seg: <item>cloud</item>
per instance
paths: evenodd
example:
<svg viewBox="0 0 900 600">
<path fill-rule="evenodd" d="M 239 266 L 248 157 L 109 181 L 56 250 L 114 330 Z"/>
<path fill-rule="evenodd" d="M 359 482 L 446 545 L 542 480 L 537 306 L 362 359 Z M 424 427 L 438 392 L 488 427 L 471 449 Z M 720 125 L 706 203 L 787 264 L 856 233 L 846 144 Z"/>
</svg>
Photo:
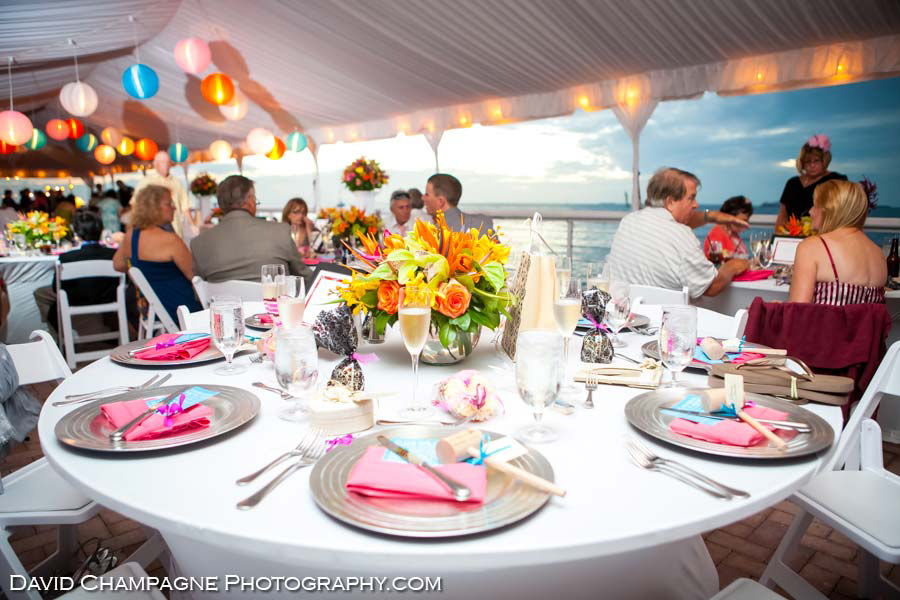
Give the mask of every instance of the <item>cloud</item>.
<svg viewBox="0 0 900 600">
<path fill-rule="evenodd" d="M 737 130 L 732 128 L 726 129 L 719 129 L 708 137 L 712 141 L 729 141 L 745 139 L 766 138 L 789 134 L 796 132 L 796 128 L 783 126 L 771 128 L 754 130 L 750 129 Z"/>
<path fill-rule="evenodd" d="M 781 167 L 793 169 L 796 168 L 796 158 L 789 158 L 784 160 L 777 163 L 777 167 Z"/>
</svg>

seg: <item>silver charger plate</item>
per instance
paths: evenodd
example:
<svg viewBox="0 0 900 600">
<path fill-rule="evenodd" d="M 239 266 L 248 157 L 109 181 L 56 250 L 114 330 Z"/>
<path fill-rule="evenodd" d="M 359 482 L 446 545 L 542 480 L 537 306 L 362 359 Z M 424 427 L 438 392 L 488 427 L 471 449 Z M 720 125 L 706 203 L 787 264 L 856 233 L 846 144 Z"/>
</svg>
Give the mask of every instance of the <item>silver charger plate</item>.
<svg viewBox="0 0 900 600">
<path fill-rule="evenodd" d="M 657 360 L 661 360 L 658 344 L 658 340 L 652 340 L 642 345 L 641 349 L 643 354 L 648 357 Z M 699 369 L 709 372 L 712 364 L 692 359 L 691 363 L 688 366 L 688 368 Z M 750 342 L 745 342 L 744 347 L 746 350 L 750 350 L 754 348 L 769 348 L 767 346 Z"/>
<path fill-rule="evenodd" d="M 189 431 L 168 437 L 150 440 L 128 441 L 114 445 L 108 437 L 115 429 L 101 412 L 100 407 L 111 400 L 98 400 L 80 407 L 65 415 L 55 426 L 56 438 L 65 445 L 87 450 L 120 453 L 141 452 L 173 448 L 210 439 L 236 429 L 255 418 L 259 411 L 260 403 L 259 398 L 249 391 L 228 386 L 197 384 L 202 388 L 217 392 L 217 395 L 205 400 L 204 404 L 213 410 L 210 425 L 206 428 Z M 186 387 L 186 385 L 160 387 L 149 391 L 138 390 L 116 396 L 115 402 L 164 396 Z"/>
<path fill-rule="evenodd" d="M 183 360 L 145 360 L 129 356 L 129 352 L 148 345 L 149 340 L 139 340 L 117 347 L 110 352 L 110 359 L 114 362 L 127 366 L 155 367 L 166 368 L 195 365 L 224 359 L 224 356 L 213 343 L 205 350 L 192 358 Z M 248 350 L 238 350 L 234 355 L 236 356 Z"/>
<path fill-rule="evenodd" d="M 674 406 L 688 394 L 703 394 L 708 389 L 690 389 L 678 388 L 656 390 L 640 394 L 629 401 L 625 408 L 625 416 L 632 426 L 655 438 L 681 447 L 709 454 L 729 457 L 759 459 L 780 459 L 793 458 L 814 454 L 830 447 L 834 438 L 833 430 L 825 420 L 814 413 L 785 400 L 757 394 L 748 393 L 744 396 L 758 405 L 779 410 L 788 414 L 785 420 L 808 424 L 812 430 L 808 433 L 798 433 L 789 440 L 785 430 L 777 430 L 775 434 L 782 434 L 787 442 L 787 447 L 784 451 L 770 446 L 765 438 L 755 446 L 747 447 L 732 446 L 707 442 L 670 431 L 669 425 L 677 416 L 664 413 L 659 409 Z"/>
<path fill-rule="evenodd" d="M 485 532 L 509 525 L 527 517 L 542 507 L 548 500 L 549 494 L 528 486 L 492 469 L 488 469 L 486 499 L 480 504 L 450 501 L 376 498 L 346 491 L 345 487 L 350 471 L 368 447 L 379 445 L 375 435 L 405 438 L 442 438 L 456 430 L 445 427 L 418 425 L 387 429 L 355 440 L 350 446 L 337 447 L 317 462 L 310 476 L 310 486 L 314 499 L 321 510 L 344 523 L 374 532 L 405 537 L 426 538 L 454 537 Z M 550 481 L 554 479 L 553 469 L 545 457 L 531 448 L 528 453 L 515 459 L 510 463 Z M 494 440 L 502 435 L 490 432 L 485 432 Z"/>
<path fill-rule="evenodd" d="M 268 331 L 274 326 L 273 323 L 263 323 L 260 318 L 263 314 L 264 315 L 268 313 L 259 313 L 246 317 L 244 321 L 245 326 L 255 329 L 264 331 Z"/>
</svg>

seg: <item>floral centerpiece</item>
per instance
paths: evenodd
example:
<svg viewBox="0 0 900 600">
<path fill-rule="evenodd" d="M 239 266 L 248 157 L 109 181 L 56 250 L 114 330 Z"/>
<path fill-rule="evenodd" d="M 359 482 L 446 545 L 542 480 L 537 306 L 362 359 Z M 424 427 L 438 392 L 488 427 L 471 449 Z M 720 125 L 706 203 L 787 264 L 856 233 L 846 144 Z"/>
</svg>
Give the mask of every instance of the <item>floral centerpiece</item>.
<svg viewBox="0 0 900 600">
<path fill-rule="evenodd" d="M 339 242 L 351 242 L 365 236 L 371 235 L 377 240 L 380 236 L 381 221 L 378 215 L 370 214 L 356 207 L 351 207 L 350 209 L 328 208 L 321 209 L 318 214 L 318 218 L 327 219 L 331 235 Z"/>
<path fill-rule="evenodd" d="M 34 248 L 44 244 L 48 244 L 59 241 L 67 235 L 69 230 L 64 219 L 60 217 L 50 217 L 47 212 L 33 211 L 26 214 L 26 218 L 8 223 L 7 228 L 10 235 L 25 235 L 25 246 Z"/>
<path fill-rule="evenodd" d="M 811 226 L 811 217 L 805 216 L 798 220 L 793 214 L 789 219 L 786 225 L 780 226 L 776 228 L 776 232 L 783 235 L 798 237 L 807 237 L 813 234 Z"/>
<path fill-rule="evenodd" d="M 408 284 L 426 284 L 432 291 L 431 325 L 444 349 L 454 347 L 462 336 L 476 334 L 482 325 L 494 330 L 499 326 L 500 318 L 514 298 L 507 290 L 505 264 L 508 260 L 510 248 L 494 240 L 491 236 L 474 229 L 464 232 L 452 232 L 439 212 L 436 225 L 417 220 L 413 230 L 404 237 L 385 231 L 383 244 L 379 244 L 372 235 L 360 235 L 363 251 L 352 251 L 364 266 L 353 272 L 350 281 L 338 290 L 339 296 L 355 312 L 373 313 L 376 332 L 380 334 L 398 320 L 399 289 Z"/>
<path fill-rule="evenodd" d="M 211 196 L 216 194 L 217 188 L 217 183 L 208 173 L 202 173 L 192 180 L 190 187 L 191 193 L 197 196 Z"/>
<path fill-rule="evenodd" d="M 351 191 L 370 191 L 378 189 L 384 185 L 389 181 L 389 177 L 376 161 L 372 160 L 366 160 L 365 157 L 360 157 L 344 169 L 342 180 L 343 184 Z"/>
</svg>

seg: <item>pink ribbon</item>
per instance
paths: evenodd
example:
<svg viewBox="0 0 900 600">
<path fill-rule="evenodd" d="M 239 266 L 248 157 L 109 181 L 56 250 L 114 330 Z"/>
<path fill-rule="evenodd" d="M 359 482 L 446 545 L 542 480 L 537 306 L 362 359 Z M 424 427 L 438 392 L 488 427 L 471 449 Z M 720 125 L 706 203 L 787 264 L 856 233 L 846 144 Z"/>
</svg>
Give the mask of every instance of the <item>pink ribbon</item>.
<svg viewBox="0 0 900 600">
<path fill-rule="evenodd" d="M 597 329 L 599 329 L 607 333 L 610 333 L 610 330 L 603 324 L 596 322 L 592 317 L 588 315 L 584 315 L 587 320 L 592 323 L 593 326 Z"/>
<path fill-rule="evenodd" d="M 331 451 L 334 447 L 339 446 L 346 446 L 352 444 L 354 438 L 352 434 L 347 434 L 341 437 L 326 440 L 326 453 Z"/>
<path fill-rule="evenodd" d="M 173 338 L 166 342 L 161 343 L 157 343 L 155 347 L 156 350 L 159 350 L 171 347 L 175 345 L 176 344 L 175 339 L 177 338 Z"/>
<path fill-rule="evenodd" d="M 370 364 L 379 360 L 377 354 L 373 353 L 361 354 L 354 352 L 350 356 L 351 359 L 355 360 L 361 364 Z"/>
<path fill-rule="evenodd" d="M 185 398 L 185 394 L 180 394 L 178 400 L 156 408 L 156 412 L 164 416 L 164 426 L 169 429 L 172 425 L 174 417 L 184 412 L 183 405 Z"/>
</svg>

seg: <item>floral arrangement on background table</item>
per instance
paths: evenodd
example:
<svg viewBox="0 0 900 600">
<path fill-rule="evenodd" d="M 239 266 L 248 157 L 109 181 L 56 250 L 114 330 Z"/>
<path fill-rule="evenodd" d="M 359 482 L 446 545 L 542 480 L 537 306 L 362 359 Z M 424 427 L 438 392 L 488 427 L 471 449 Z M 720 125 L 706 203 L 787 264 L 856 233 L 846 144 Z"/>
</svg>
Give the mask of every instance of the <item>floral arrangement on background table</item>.
<svg viewBox="0 0 900 600">
<path fill-rule="evenodd" d="M 796 237 L 807 237 L 813 234 L 811 226 L 811 217 L 805 216 L 798 220 L 793 214 L 789 219 L 787 224 L 776 228 L 776 233 Z"/>
<path fill-rule="evenodd" d="M 319 211 L 318 218 L 328 220 L 328 227 L 332 236 L 338 243 L 344 241 L 351 243 L 363 236 L 372 235 L 376 240 L 380 238 L 381 219 L 377 214 L 368 214 L 364 211 L 353 206 L 349 209 L 335 208 L 324 208 Z"/>
<path fill-rule="evenodd" d="M 386 232 L 382 245 L 371 235 L 359 236 L 364 248 L 360 251 L 351 250 L 363 266 L 353 270 L 351 280 L 338 290 L 339 296 L 355 313 L 373 314 L 376 333 L 382 334 L 387 326 L 392 325 L 398 320 L 399 289 L 408 284 L 427 284 L 433 293 L 431 316 L 431 326 L 445 349 L 454 346 L 462 336 L 476 334 L 482 325 L 493 330 L 499 326 L 501 313 L 508 316 L 507 308 L 514 298 L 507 290 L 505 265 L 511 248 L 496 241 L 490 236 L 475 229 L 464 232 L 453 232 L 446 223 L 442 214 L 438 214 L 437 225 L 418 220 L 413 230 L 404 237 Z"/>
<path fill-rule="evenodd" d="M 66 236 L 69 230 L 63 217 L 50 217 L 47 212 L 33 211 L 26 214 L 26 218 L 8 223 L 7 228 L 10 237 L 15 241 L 14 236 L 19 235 L 24 236 L 25 247 L 34 248 L 46 244 L 57 242 Z"/>
<path fill-rule="evenodd" d="M 365 157 L 360 157 L 344 169 L 342 180 L 343 184 L 351 191 L 371 191 L 379 188 L 386 184 L 389 180 L 389 176 L 380 166 L 375 160 L 366 160 Z"/>
<path fill-rule="evenodd" d="M 208 173 L 202 173 L 196 177 L 191 181 L 190 188 L 191 193 L 197 196 L 211 196 L 216 194 L 217 188 L 217 183 Z"/>
</svg>

